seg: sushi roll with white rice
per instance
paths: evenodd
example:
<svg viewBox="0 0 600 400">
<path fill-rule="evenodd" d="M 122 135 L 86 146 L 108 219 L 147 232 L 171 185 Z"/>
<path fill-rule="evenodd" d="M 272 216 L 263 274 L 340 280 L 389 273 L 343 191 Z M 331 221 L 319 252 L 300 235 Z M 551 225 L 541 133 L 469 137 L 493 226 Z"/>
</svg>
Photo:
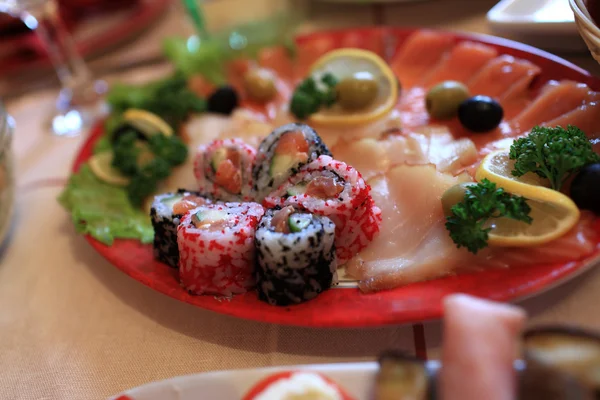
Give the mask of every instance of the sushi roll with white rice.
<svg viewBox="0 0 600 400">
<path fill-rule="evenodd" d="M 243 293 L 254 286 L 255 238 L 256 228 L 264 213 L 263 207 L 256 203 L 224 203 L 204 205 L 192 210 L 184 216 L 177 230 L 177 240 L 180 257 L 179 264 L 179 275 L 182 286 L 194 295 L 209 294 L 227 296 Z"/>
<path fill-rule="evenodd" d="M 337 282 L 337 268 L 334 241 L 335 237 L 335 224 L 328 218 L 303 211 L 292 206 L 287 206 L 283 208 L 267 210 L 256 232 L 257 269 L 256 273 L 259 298 L 272 304 L 282 306 L 304 302 L 313 298 Z"/>
<path fill-rule="evenodd" d="M 179 253 L 177 243 L 177 228 L 181 219 L 186 212 L 199 206 L 210 203 L 210 200 L 203 197 L 197 192 L 191 192 L 181 189 L 175 193 L 166 193 L 161 195 L 155 196 L 151 209 L 150 215 L 154 231 L 153 252 L 155 258 L 173 268 L 177 268 L 179 261 Z"/>
<path fill-rule="evenodd" d="M 254 166 L 252 171 L 253 183 L 253 194 L 255 201 L 260 202 L 270 193 L 277 188 L 291 176 L 297 173 L 301 167 L 311 162 L 321 155 L 331 155 L 330 151 L 315 131 L 307 125 L 298 123 L 290 123 L 276 129 L 262 141 L 258 149 Z"/>
<path fill-rule="evenodd" d="M 368 245 L 379 231 L 381 220 L 381 211 L 374 203 L 370 194 L 370 188 L 356 169 L 340 161 L 335 160 L 328 156 L 322 156 L 305 166 L 295 175 L 264 199 L 263 205 L 268 208 L 290 205 L 298 206 L 312 213 L 330 218 L 336 226 L 336 237 L 335 242 L 338 262 L 341 266 Z"/>
<path fill-rule="evenodd" d="M 214 200 L 234 202 L 251 200 L 250 192 L 252 187 L 252 167 L 256 154 L 255 149 L 239 139 L 227 139 L 223 140 L 217 140 L 207 145 L 200 146 L 197 151 L 196 157 L 194 161 L 194 174 L 198 183 L 199 191 L 209 196 Z"/>
</svg>

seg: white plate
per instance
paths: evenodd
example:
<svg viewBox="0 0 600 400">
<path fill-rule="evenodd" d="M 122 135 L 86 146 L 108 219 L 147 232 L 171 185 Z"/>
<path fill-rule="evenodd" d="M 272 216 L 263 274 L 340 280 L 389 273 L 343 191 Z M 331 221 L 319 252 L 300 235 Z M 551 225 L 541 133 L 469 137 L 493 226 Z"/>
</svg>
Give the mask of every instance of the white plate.
<svg viewBox="0 0 600 400">
<path fill-rule="evenodd" d="M 356 4 L 360 3 L 361 4 L 371 4 L 394 3 L 406 3 L 419 2 L 430 1 L 428 0 L 316 0 L 314 1 L 329 3 L 352 3 Z"/>
<path fill-rule="evenodd" d="M 135 400 L 187 400 L 210 399 L 239 400 L 257 383 L 264 378 L 274 373 L 293 370 L 317 371 L 329 377 L 348 393 L 358 400 L 366 400 L 372 398 L 373 386 L 378 366 L 376 362 L 360 363 L 328 364 L 278 367 L 271 368 L 222 371 L 183 376 L 152 383 L 129 390 L 123 393 Z M 111 398 L 116 399 L 118 395 Z"/>
<path fill-rule="evenodd" d="M 502 0 L 487 13 L 487 19 L 492 30 L 497 34 L 507 36 L 541 48 L 559 51 L 583 51 L 585 44 L 578 33 L 573 12 L 570 7 L 568 0 Z"/>
</svg>

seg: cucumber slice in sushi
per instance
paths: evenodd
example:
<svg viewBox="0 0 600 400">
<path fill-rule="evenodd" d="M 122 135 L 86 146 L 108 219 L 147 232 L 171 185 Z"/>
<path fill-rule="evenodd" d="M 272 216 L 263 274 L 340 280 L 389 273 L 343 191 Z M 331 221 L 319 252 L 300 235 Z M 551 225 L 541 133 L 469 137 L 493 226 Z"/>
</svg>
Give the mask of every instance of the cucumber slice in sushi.
<svg viewBox="0 0 600 400">
<path fill-rule="evenodd" d="M 301 231 L 309 226 L 312 220 L 312 215 L 310 214 L 299 213 L 295 213 L 290 216 L 288 221 L 289 225 L 290 231 L 296 233 Z"/>
</svg>

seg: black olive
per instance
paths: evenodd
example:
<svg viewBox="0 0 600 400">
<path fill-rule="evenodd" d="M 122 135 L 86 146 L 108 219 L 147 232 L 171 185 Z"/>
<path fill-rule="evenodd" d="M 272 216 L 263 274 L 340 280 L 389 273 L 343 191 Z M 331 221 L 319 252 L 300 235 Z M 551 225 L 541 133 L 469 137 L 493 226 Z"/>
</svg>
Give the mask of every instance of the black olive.
<svg viewBox="0 0 600 400">
<path fill-rule="evenodd" d="M 481 133 L 490 131 L 496 128 L 502 120 L 503 116 L 503 110 L 500 104 L 492 98 L 487 96 L 477 95 L 466 100 L 461 103 L 458 110 L 458 117 L 463 126 L 473 132 Z"/>
<path fill-rule="evenodd" d="M 584 167 L 573 180 L 571 186 L 571 197 L 579 208 L 590 210 L 597 214 L 600 214 L 600 163 L 596 163 Z"/>
<path fill-rule="evenodd" d="M 226 115 L 230 115 L 234 109 L 238 106 L 239 100 L 238 95 L 236 91 L 233 87 L 229 86 L 222 86 L 210 95 L 207 101 L 207 110 L 210 112 L 222 114 Z"/>
</svg>

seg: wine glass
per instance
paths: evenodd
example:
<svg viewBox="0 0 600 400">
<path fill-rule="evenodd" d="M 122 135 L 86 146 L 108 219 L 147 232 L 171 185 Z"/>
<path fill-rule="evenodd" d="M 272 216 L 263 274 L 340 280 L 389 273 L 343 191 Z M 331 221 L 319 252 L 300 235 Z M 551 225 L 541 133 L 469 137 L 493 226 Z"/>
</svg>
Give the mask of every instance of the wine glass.
<svg viewBox="0 0 600 400">
<path fill-rule="evenodd" d="M 107 90 L 106 82 L 94 80 L 89 70 L 75 48 L 74 42 L 66 30 L 60 18 L 56 0 L 0 0 L 0 11 L 21 19 L 26 26 L 35 31 L 46 47 L 50 59 L 55 68 L 62 87 L 56 102 L 56 110 L 51 119 L 51 128 L 53 133 L 59 136 L 73 136 L 78 135 L 92 124 L 97 118 L 106 114 L 108 105 L 102 99 Z"/>
</svg>

